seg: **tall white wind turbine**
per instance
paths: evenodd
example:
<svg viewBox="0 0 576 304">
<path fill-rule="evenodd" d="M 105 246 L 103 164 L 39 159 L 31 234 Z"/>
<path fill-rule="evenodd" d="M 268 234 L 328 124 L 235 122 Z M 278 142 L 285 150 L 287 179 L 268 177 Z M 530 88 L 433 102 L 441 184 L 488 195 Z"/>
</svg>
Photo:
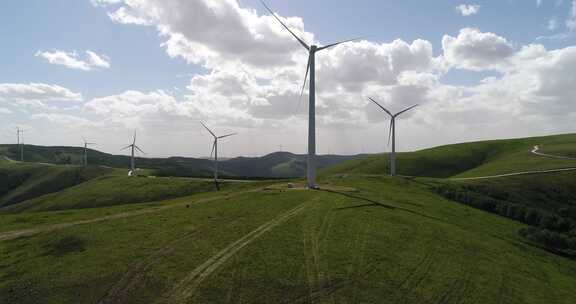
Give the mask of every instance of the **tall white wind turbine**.
<svg viewBox="0 0 576 304">
<path fill-rule="evenodd" d="M 309 52 L 307 67 L 305 77 L 300 96 L 302 96 L 307 80 L 308 74 L 310 74 L 309 93 L 309 115 L 308 138 L 308 148 L 307 171 L 307 188 L 314 189 L 318 188 L 316 182 L 316 134 L 315 111 L 315 71 L 315 56 L 317 52 L 336 46 L 340 44 L 353 41 L 359 38 L 352 39 L 339 42 L 320 47 L 316 45 L 308 45 L 304 40 L 299 37 L 285 24 L 279 18 L 268 6 L 264 1 L 260 0 L 262 4 L 283 27 Z"/>
<path fill-rule="evenodd" d="M 200 122 L 205 129 L 212 135 L 214 139 L 212 149 L 210 156 L 214 155 L 214 181 L 217 191 L 219 191 L 218 174 L 218 140 L 221 139 L 235 135 L 237 135 L 237 133 L 233 133 L 221 136 L 218 136 L 213 132 L 202 122 Z"/>
<path fill-rule="evenodd" d="M 403 110 L 395 114 L 393 114 L 388 110 L 377 102 L 377 101 L 370 97 L 369 100 L 376 104 L 379 107 L 388 114 L 391 118 L 389 134 L 389 144 L 392 139 L 392 150 L 390 156 L 390 175 L 395 177 L 396 173 L 396 156 L 395 127 L 396 123 L 395 121 L 398 116 L 416 107 L 418 105 L 414 105 Z"/>
<path fill-rule="evenodd" d="M 88 166 L 88 146 L 92 145 L 96 145 L 96 143 L 92 143 L 87 141 L 84 137 L 82 137 L 84 144 L 83 162 L 83 166 L 86 167 Z"/>
<path fill-rule="evenodd" d="M 135 166 L 135 150 L 137 150 L 144 154 L 146 153 L 140 149 L 136 144 L 136 131 L 134 131 L 133 143 L 128 145 L 121 150 L 124 150 L 130 148 L 131 148 L 131 152 L 130 167 L 129 176 L 134 176 L 136 175 Z"/>
</svg>

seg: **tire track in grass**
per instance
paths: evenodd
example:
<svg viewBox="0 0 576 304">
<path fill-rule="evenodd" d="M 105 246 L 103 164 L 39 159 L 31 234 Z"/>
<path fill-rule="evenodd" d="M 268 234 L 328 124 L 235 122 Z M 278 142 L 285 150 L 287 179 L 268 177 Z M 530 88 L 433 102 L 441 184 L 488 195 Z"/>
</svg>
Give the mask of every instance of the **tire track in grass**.
<svg viewBox="0 0 576 304">
<path fill-rule="evenodd" d="M 330 296 L 330 303 L 335 302 L 330 293 L 324 294 L 325 289 L 330 286 L 330 281 L 328 275 L 323 271 L 321 263 L 323 253 L 321 251 L 321 244 L 327 237 L 332 221 L 331 211 L 330 210 L 325 213 L 317 233 L 315 223 L 305 223 L 303 227 L 303 237 L 306 272 L 308 281 L 309 301 L 311 303 L 315 303 L 320 299 L 327 295 Z"/>
<path fill-rule="evenodd" d="M 174 288 L 165 295 L 161 301 L 168 303 L 181 303 L 191 298 L 194 294 L 201 283 L 215 271 L 243 248 L 251 243 L 261 236 L 299 213 L 305 209 L 308 202 L 305 202 L 262 225 L 238 240 L 232 243 L 211 257 L 184 277 L 180 282 L 176 284 Z"/>
<path fill-rule="evenodd" d="M 172 252 L 177 244 L 181 242 L 192 238 L 196 235 L 197 231 L 193 231 L 184 235 L 184 236 L 170 242 L 147 257 L 143 258 L 141 262 L 137 264 L 126 272 L 119 281 L 118 281 L 111 287 L 106 295 L 98 301 L 98 304 L 110 304 L 117 303 L 121 304 L 127 302 L 136 289 L 140 287 L 147 273 L 151 267 L 159 262 L 161 258 Z"/>
</svg>

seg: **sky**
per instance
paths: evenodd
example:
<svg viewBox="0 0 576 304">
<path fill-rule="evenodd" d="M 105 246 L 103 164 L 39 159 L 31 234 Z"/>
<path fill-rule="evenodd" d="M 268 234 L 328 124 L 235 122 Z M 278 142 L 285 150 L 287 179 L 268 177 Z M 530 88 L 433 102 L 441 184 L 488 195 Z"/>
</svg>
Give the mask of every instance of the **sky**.
<svg viewBox="0 0 576 304">
<path fill-rule="evenodd" d="M 16 127 L 25 129 L 24 139 L 27 144 L 81 146 L 83 137 L 97 144 L 96 149 L 116 154 L 137 135 L 138 145 L 150 156 L 179 156 L 202 157 L 210 154 L 211 136 L 198 122 L 203 121 L 218 134 L 238 132 L 237 136 L 227 138 L 218 146 L 222 156 L 260 156 L 279 150 L 305 154 L 307 141 L 307 94 L 299 98 L 306 68 L 307 53 L 256 0 L 5 0 L 0 5 L 0 143 L 16 143 Z M 373 97 L 394 113 L 417 103 L 417 107 L 397 120 L 397 148 L 406 151 L 459 142 L 503 138 L 522 137 L 574 132 L 576 128 L 576 0 L 429 1 L 403 0 L 314 0 L 267 0 L 268 4 L 288 26 L 308 43 L 322 45 L 357 37 L 361 39 L 317 53 L 317 150 L 319 154 L 377 153 L 389 150 L 388 139 L 389 117 L 367 99 Z"/>
</svg>

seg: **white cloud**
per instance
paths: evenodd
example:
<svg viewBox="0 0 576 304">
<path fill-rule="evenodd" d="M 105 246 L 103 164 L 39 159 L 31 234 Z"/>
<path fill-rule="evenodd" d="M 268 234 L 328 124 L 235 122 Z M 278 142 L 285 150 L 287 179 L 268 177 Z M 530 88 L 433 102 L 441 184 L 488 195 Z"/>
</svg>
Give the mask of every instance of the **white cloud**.
<svg viewBox="0 0 576 304">
<path fill-rule="evenodd" d="M 539 131 L 538 123 L 558 127 L 576 115 L 572 99 L 575 93 L 570 84 L 576 81 L 570 71 L 576 70 L 572 48 L 548 50 L 541 45 L 516 46 L 500 35 L 465 27 L 455 36 L 445 35 L 442 40 L 442 52 L 435 58 L 431 41 L 422 40 L 407 41 L 397 40 L 386 43 L 363 41 L 345 44 L 317 54 L 317 120 L 323 136 L 332 130 L 339 132 L 353 125 L 354 134 L 380 134 L 382 125 L 374 126 L 373 122 L 386 120 L 366 100 L 366 96 L 374 96 L 395 111 L 417 102 L 422 107 L 401 119 L 407 120 L 407 138 L 417 133 L 427 138 L 415 141 L 421 144 L 437 144 L 452 140 L 476 139 L 480 136 L 517 136 Z M 268 15 L 258 15 L 254 9 L 241 8 L 236 0 L 168 0 L 130 0 L 110 11 L 111 19 L 120 23 L 155 27 L 164 42 L 162 46 L 169 56 L 182 58 L 191 64 L 201 65 L 207 69 L 207 73 L 192 76 L 188 86 L 181 96 L 162 91 L 143 92 L 131 91 L 90 100 L 82 109 L 89 115 L 93 115 L 107 125 L 123 128 L 139 127 L 148 130 L 196 129 L 198 119 L 209 120 L 214 126 L 253 129 L 262 137 L 287 130 L 305 130 L 307 99 L 306 93 L 299 107 L 298 102 L 306 61 L 306 52 Z M 444 75 L 453 69 L 461 69 L 464 74 L 490 70 L 495 75 L 471 86 L 455 86 L 443 83 Z M 283 18 L 309 42 L 315 41 L 313 34 L 305 32 L 303 20 L 297 17 Z M 304 142 L 299 136 L 286 136 L 286 145 Z M 430 136 L 430 132 L 447 135 L 441 139 Z M 362 136 L 354 135 L 354 140 L 360 141 Z"/>
<path fill-rule="evenodd" d="M 86 51 L 86 59 L 84 60 L 79 59 L 79 56 L 76 51 L 68 52 L 57 50 L 51 51 L 38 51 L 35 55 L 36 57 L 40 57 L 46 60 L 52 64 L 61 65 L 71 69 L 77 69 L 85 71 L 90 71 L 96 68 L 109 68 L 110 66 L 109 58 L 104 55 L 99 55 L 92 51 Z"/>
<path fill-rule="evenodd" d="M 555 31 L 558 27 L 558 23 L 556 18 L 551 18 L 553 19 L 549 19 L 547 25 L 547 29 L 551 31 Z"/>
<path fill-rule="evenodd" d="M 542 0 L 536 0 L 536 4 L 538 8 L 539 7 L 542 5 Z"/>
<path fill-rule="evenodd" d="M 97 7 L 104 7 L 109 5 L 118 4 L 124 1 L 122 0 L 90 0 L 92 4 L 93 5 Z"/>
<path fill-rule="evenodd" d="M 576 31 L 576 0 L 572 0 L 571 5 L 570 13 L 569 17 L 566 22 L 566 27 L 567 27 L 569 31 L 573 32 Z"/>
<path fill-rule="evenodd" d="M 481 6 L 476 4 L 461 4 L 455 7 L 456 11 L 462 15 L 463 16 L 471 16 L 477 14 L 480 10 Z"/>
<path fill-rule="evenodd" d="M 12 111 L 6 108 L 4 108 L 0 107 L 0 114 L 12 114 Z"/>
<path fill-rule="evenodd" d="M 477 71 L 486 70 L 494 70 L 503 69 L 507 63 L 509 58 L 514 53 L 514 49 L 511 43 L 504 38 L 489 32 L 482 32 L 477 29 L 469 28 L 463 28 L 456 37 L 445 35 L 442 40 L 442 44 L 444 52 L 444 58 L 449 65 L 459 68 L 463 68 Z"/>
<path fill-rule="evenodd" d="M 33 101 L 37 102 L 58 101 L 82 101 L 82 94 L 73 92 L 66 88 L 56 85 L 52 85 L 40 83 L 21 84 L 17 83 L 0 83 L 0 101 L 9 102 L 22 102 Z"/>
</svg>

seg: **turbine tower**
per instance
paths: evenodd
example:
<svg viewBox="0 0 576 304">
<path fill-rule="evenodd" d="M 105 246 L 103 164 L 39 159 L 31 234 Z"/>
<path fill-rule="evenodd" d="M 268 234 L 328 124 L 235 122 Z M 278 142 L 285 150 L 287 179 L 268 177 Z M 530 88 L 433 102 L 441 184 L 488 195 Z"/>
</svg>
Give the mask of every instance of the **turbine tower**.
<svg viewBox="0 0 576 304">
<path fill-rule="evenodd" d="M 128 145 L 121 150 L 124 150 L 130 148 L 131 148 L 131 152 L 130 167 L 129 176 L 134 176 L 136 175 L 135 166 L 135 150 L 137 150 L 144 154 L 146 153 L 140 149 L 136 144 L 136 131 L 134 131 L 133 143 Z"/>
<path fill-rule="evenodd" d="M 412 109 L 418 105 L 414 105 L 403 110 L 395 114 L 393 114 L 388 110 L 378 103 L 377 101 L 370 97 L 369 100 L 376 104 L 379 107 L 388 114 L 391 118 L 390 126 L 389 135 L 388 141 L 392 140 L 392 150 L 390 156 L 390 175 L 395 177 L 396 173 L 396 156 L 395 127 L 396 123 L 395 121 L 398 116 Z"/>
<path fill-rule="evenodd" d="M 329 48 L 334 47 L 340 44 L 353 41 L 359 39 L 359 38 L 347 40 L 320 47 L 316 45 L 308 45 L 304 40 L 299 37 L 285 24 L 279 18 L 268 6 L 264 1 L 260 0 L 262 4 L 283 27 L 308 51 L 308 62 L 305 77 L 300 96 L 302 95 L 306 85 L 308 74 L 310 74 L 309 93 L 309 105 L 308 146 L 307 171 L 307 186 L 311 189 L 317 189 L 316 178 L 316 137 L 315 104 L 315 75 L 316 71 L 315 66 L 315 57 L 316 53 Z"/>
<path fill-rule="evenodd" d="M 83 164 L 84 167 L 86 167 L 88 166 L 88 146 L 91 145 L 96 145 L 96 143 L 87 142 L 87 140 L 83 137 L 82 137 L 84 144 Z"/>
<path fill-rule="evenodd" d="M 24 160 L 24 130 L 19 127 L 17 127 L 17 145 L 20 149 L 20 161 L 23 162 Z"/>
<path fill-rule="evenodd" d="M 218 136 L 213 132 L 202 122 L 200 122 L 205 129 L 212 135 L 214 139 L 212 149 L 210 156 L 210 159 L 214 154 L 214 181 L 217 191 L 219 191 L 218 176 L 218 140 L 224 138 L 232 136 L 237 134 L 238 133 L 233 133 L 221 136 Z"/>
</svg>

